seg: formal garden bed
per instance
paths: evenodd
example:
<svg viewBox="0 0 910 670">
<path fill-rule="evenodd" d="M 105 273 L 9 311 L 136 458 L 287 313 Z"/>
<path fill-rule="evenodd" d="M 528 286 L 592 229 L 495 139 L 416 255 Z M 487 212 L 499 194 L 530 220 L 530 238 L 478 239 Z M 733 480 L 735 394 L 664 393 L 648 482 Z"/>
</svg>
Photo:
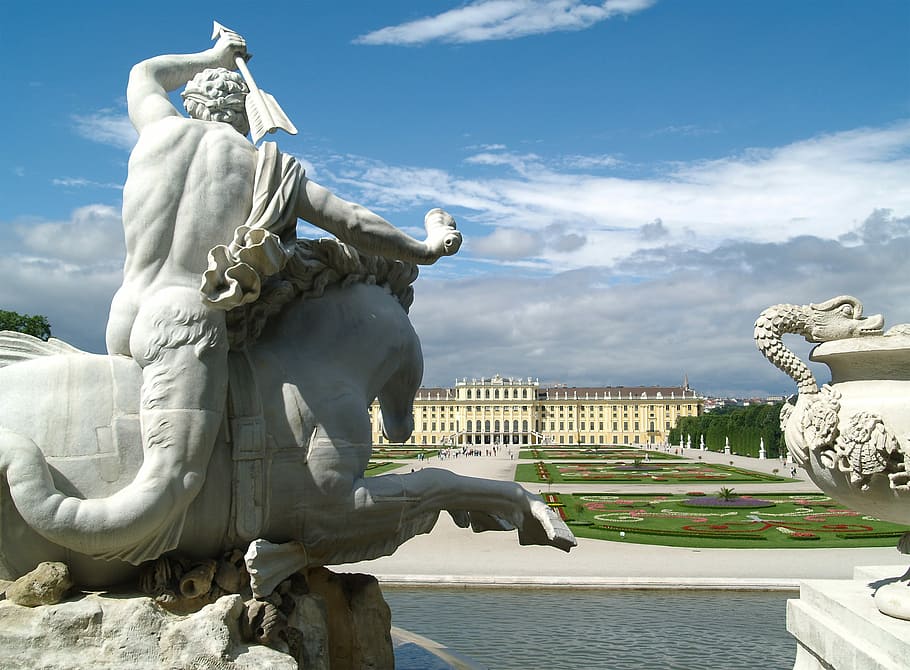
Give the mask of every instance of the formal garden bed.
<svg viewBox="0 0 910 670">
<path fill-rule="evenodd" d="M 686 547 L 721 548 L 794 548 L 895 546 L 902 534 L 910 528 L 878 520 L 848 509 L 823 494 L 737 494 L 729 489 L 723 489 L 715 494 L 629 494 L 543 493 L 549 505 L 558 512 L 577 536 L 604 540 Z"/>
<path fill-rule="evenodd" d="M 519 458 L 529 460 L 583 460 L 587 459 L 608 460 L 633 460 L 637 459 L 662 460 L 682 460 L 681 456 L 666 452 L 633 448 L 597 447 L 588 447 L 566 448 L 542 447 L 523 450 L 519 452 Z"/>
<path fill-rule="evenodd" d="M 639 461 L 631 463 L 551 463 L 539 461 L 532 464 L 518 464 L 514 480 L 521 482 L 541 483 L 656 483 L 661 485 L 684 483 L 770 483 L 790 482 L 795 480 L 726 465 L 703 463 L 663 463 Z"/>
</svg>

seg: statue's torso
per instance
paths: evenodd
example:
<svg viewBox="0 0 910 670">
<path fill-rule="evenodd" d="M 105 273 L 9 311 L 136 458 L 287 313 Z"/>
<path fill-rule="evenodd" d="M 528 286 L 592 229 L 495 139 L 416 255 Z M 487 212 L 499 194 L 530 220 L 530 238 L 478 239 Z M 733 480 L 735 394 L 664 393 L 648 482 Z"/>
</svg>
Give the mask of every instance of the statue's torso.
<svg viewBox="0 0 910 670">
<path fill-rule="evenodd" d="M 127 250 L 124 281 L 152 290 L 158 285 L 179 284 L 196 287 L 206 267 L 207 253 L 214 245 L 230 243 L 236 227 L 244 223 L 250 211 L 257 155 L 251 143 L 227 124 L 171 117 L 145 128 L 131 155 L 128 176 L 124 189 L 123 218 Z"/>
</svg>

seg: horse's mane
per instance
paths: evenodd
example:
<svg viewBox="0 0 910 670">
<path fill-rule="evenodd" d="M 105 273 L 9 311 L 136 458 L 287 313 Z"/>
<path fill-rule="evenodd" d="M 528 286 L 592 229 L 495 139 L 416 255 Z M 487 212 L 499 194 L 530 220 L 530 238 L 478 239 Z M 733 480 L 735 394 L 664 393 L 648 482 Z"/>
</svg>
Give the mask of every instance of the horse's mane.
<svg viewBox="0 0 910 670">
<path fill-rule="evenodd" d="M 259 297 L 255 302 L 235 308 L 226 314 L 231 349 L 238 349 L 251 344 L 258 339 L 268 319 L 277 314 L 292 300 L 320 298 L 328 287 L 337 285 L 346 286 L 355 283 L 374 284 L 386 289 L 407 312 L 413 301 L 413 284 L 418 274 L 417 266 L 411 263 L 363 254 L 351 246 L 333 239 L 297 240 L 294 252 L 283 271 L 265 281 Z"/>
</svg>

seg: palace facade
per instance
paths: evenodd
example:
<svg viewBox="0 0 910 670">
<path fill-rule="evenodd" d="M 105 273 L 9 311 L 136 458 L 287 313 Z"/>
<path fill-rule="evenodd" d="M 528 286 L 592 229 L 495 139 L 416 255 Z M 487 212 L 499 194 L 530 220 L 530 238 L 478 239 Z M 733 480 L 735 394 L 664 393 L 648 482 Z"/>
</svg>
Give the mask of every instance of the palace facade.
<svg viewBox="0 0 910 670">
<path fill-rule="evenodd" d="M 464 445 L 510 444 L 533 445 L 537 444 L 602 446 L 617 445 L 655 445 L 667 442 L 669 433 L 681 417 L 702 415 L 706 399 L 689 388 L 687 381 L 681 387 L 595 387 L 541 386 L 537 380 L 497 377 L 456 380 L 454 388 L 420 388 L 414 406 L 415 430 L 406 445 L 429 447 Z M 373 444 L 390 444 L 381 434 L 378 402 L 374 401 L 370 409 Z"/>
</svg>

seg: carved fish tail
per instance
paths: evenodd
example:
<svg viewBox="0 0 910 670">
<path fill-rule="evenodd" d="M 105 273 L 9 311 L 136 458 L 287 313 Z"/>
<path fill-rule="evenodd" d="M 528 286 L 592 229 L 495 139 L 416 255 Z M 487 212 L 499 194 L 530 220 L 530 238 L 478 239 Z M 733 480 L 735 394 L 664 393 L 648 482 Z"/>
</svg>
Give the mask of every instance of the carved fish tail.
<svg viewBox="0 0 910 670">
<path fill-rule="evenodd" d="M 176 509 L 150 485 L 135 482 L 107 498 L 83 499 L 65 495 L 56 487 L 44 454 L 32 440 L 20 434 L 0 428 L 0 475 L 6 478 L 12 501 L 22 518 L 32 530 L 54 543 L 85 555 L 106 559 L 119 558 L 135 565 L 176 547 L 183 527 L 186 509 Z"/>
</svg>

